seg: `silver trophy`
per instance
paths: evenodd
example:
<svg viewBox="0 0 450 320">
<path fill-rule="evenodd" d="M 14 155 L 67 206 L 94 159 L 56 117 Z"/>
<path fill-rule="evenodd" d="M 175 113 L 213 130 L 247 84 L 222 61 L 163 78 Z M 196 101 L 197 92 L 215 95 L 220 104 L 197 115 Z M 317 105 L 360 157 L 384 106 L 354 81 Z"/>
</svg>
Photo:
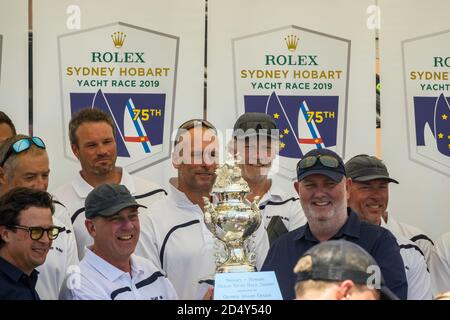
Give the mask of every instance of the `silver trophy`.
<svg viewBox="0 0 450 320">
<path fill-rule="evenodd" d="M 254 246 L 248 244 L 250 238 L 260 225 L 262 220 L 260 211 L 258 205 L 259 197 L 255 197 L 254 202 L 249 202 L 246 198 L 250 190 L 246 181 L 242 178 L 240 169 L 234 160 L 230 160 L 216 170 L 217 178 L 212 190 L 213 203 L 207 197 L 203 197 L 205 205 L 204 217 L 206 226 L 214 235 L 218 239 L 223 243 L 225 252 L 221 255 L 216 253 L 216 273 L 235 272 L 251 272 L 256 271 L 254 254 Z"/>
</svg>

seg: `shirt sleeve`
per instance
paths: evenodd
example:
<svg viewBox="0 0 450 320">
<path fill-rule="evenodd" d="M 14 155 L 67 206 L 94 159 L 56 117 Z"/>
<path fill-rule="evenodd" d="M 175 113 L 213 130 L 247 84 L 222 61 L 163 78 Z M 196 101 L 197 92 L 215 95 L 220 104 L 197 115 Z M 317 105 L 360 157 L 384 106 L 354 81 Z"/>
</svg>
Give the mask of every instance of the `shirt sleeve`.
<svg viewBox="0 0 450 320">
<path fill-rule="evenodd" d="M 408 292 L 408 284 L 407 282 L 404 264 L 400 253 L 400 249 L 396 240 L 392 233 L 386 229 L 385 229 L 382 234 L 378 239 L 371 253 L 379 266 L 387 287 L 400 298 L 398 299 L 406 300 Z"/>
<path fill-rule="evenodd" d="M 407 249 L 401 249 L 401 253 L 404 260 L 406 267 L 406 273 L 408 284 L 408 300 L 432 300 L 431 283 L 431 279 L 429 271 L 428 271 L 424 256 L 420 252 L 413 248 Z"/>
<path fill-rule="evenodd" d="M 434 249 L 431 255 L 431 266 L 430 270 L 432 279 L 432 290 L 434 294 L 450 290 L 450 250 L 449 246 L 450 242 L 450 232 L 443 235 L 436 241 Z"/>
<path fill-rule="evenodd" d="M 259 271 L 260 270 L 266 258 L 269 248 L 269 241 L 267 233 L 264 227 L 264 223 L 262 221 L 259 227 L 255 232 L 256 260 L 256 267 Z"/>
<path fill-rule="evenodd" d="M 290 221 L 288 229 L 290 231 L 294 230 L 306 224 L 307 222 L 306 216 L 305 216 L 299 200 L 294 200 L 296 201 L 291 201 L 291 204 L 289 210 L 290 210 L 290 214 L 289 215 Z"/>
<path fill-rule="evenodd" d="M 150 260 L 157 268 L 162 270 L 161 262 L 159 256 L 159 247 L 157 239 L 158 234 L 153 221 L 149 216 L 149 213 L 145 212 L 139 215 L 140 223 L 140 237 L 135 251 L 137 255 L 141 256 Z"/>
<path fill-rule="evenodd" d="M 96 285 L 88 280 L 81 274 L 81 270 L 79 268 L 76 270 L 72 270 L 72 273 L 69 274 L 65 280 L 62 288 L 59 295 L 59 300 L 111 300 L 111 298 L 105 293 Z"/>
</svg>

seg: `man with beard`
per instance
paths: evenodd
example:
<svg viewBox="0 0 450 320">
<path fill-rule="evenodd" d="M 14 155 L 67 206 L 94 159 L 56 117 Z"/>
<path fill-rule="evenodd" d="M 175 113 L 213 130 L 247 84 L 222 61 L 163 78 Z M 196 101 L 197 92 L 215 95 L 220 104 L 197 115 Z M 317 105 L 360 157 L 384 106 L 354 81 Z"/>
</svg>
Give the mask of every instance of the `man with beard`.
<svg viewBox="0 0 450 320">
<path fill-rule="evenodd" d="M 199 299 L 204 297 L 207 287 L 202 280 L 210 280 L 215 272 L 215 238 L 212 233 L 208 230 L 204 221 L 204 202 L 203 197 L 209 197 L 216 178 L 218 138 L 216 130 L 212 124 L 204 120 L 194 119 L 186 122 L 179 127 L 176 135 L 172 157 L 173 166 L 178 170 L 178 176 L 170 179 L 169 197 L 155 203 L 150 209 L 152 213 L 150 217 L 152 228 L 150 233 L 154 260 L 167 274 L 168 279 L 172 282 L 178 294 L 181 299 Z M 256 267 L 261 266 L 267 253 L 268 247 L 268 239 L 262 224 L 256 232 L 255 239 Z"/>
<path fill-rule="evenodd" d="M 307 219 L 307 224 L 282 236 L 271 246 L 262 270 L 267 271 L 275 271 L 284 300 L 295 298 L 294 287 L 297 278 L 292 271 L 299 258 L 309 249 L 319 243 L 330 240 L 343 239 L 353 242 L 359 245 L 373 256 L 378 264 L 386 285 L 390 289 L 401 299 L 407 299 L 407 285 L 404 267 L 397 243 L 394 236 L 387 229 L 360 221 L 357 216 L 351 209 L 347 208 L 348 190 L 351 185 L 351 179 L 347 179 L 343 160 L 334 152 L 327 149 L 316 149 L 307 153 L 297 164 L 297 181 L 295 185 L 300 197 L 301 204 Z"/>
<path fill-rule="evenodd" d="M 177 299 L 176 292 L 171 284 L 154 264 L 149 260 L 134 254 L 140 235 L 140 222 L 138 208 L 146 207 L 137 203 L 125 186 L 114 184 L 103 184 L 93 189 L 87 196 L 85 204 L 85 225 L 88 232 L 94 240 L 93 245 L 87 248 L 84 258 L 80 263 L 80 279 L 78 283 L 68 281 L 61 295 L 62 299 L 77 300 L 158 300 Z"/>
<path fill-rule="evenodd" d="M 106 183 L 112 183 L 125 185 L 132 195 L 138 199 L 140 204 L 147 206 L 164 195 L 165 191 L 153 183 L 127 173 L 124 168 L 116 166 L 117 154 L 117 147 L 115 139 L 116 133 L 114 122 L 109 115 L 98 109 L 83 109 L 73 116 L 69 124 L 69 135 L 72 151 L 81 164 L 81 169 L 72 182 L 66 184 L 58 188 L 54 193 L 55 197 L 67 206 L 75 233 L 80 261 L 84 255 L 85 247 L 93 242 L 84 225 L 84 202 L 89 192 L 99 185 Z M 147 223 L 147 215 L 142 215 L 141 220 L 142 232 L 146 233 Z M 138 254 L 145 256 L 145 252 L 141 252 L 146 245 L 141 241 L 136 249 Z"/>
<path fill-rule="evenodd" d="M 16 188 L 3 195 L 0 200 L 0 300 L 39 300 L 40 298 L 35 288 L 39 272 L 34 269 L 43 264 L 52 245 L 53 240 L 57 238 L 61 229 L 53 225 L 52 216 L 54 209 L 51 196 L 46 191 L 24 188 Z"/>
<path fill-rule="evenodd" d="M 237 120 L 234 126 L 233 135 L 232 153 L 237 157 L 242 176 L 248 184 L 251 191 L 247 198 L 249 201 L 253 201 L 255 197 L 259 197 L 259 204 L 264 224 L 268 234 L 270 243 L 283 234 L 293 230 L 305 224 L 306 219 L 300 205 L 299 198 L 295 196 L 288 190 L 284 190 L 273 181 L 269 176 L 269 172 L 278 150 L 279 138 L 279 130 L 274 120 L 268 115 L 264 113 L 244 113 Z"/>
</svg>

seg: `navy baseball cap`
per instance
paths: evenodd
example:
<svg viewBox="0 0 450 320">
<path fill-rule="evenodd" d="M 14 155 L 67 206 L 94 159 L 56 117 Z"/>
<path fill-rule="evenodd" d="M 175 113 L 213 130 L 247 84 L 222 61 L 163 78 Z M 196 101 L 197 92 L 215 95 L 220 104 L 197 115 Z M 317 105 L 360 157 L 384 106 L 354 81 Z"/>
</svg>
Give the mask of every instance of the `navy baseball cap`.
<svg viewBox="0 0 450 320">
<path fill-rule="evenodd" d="M 351 280 L 356 284 L 369 286 L 371 285 L 380 292 L 380 296 L 381 300 L 400 300 L 385 284 L 384 279 L 381 273 L 377 283 L 373 283 L 373 267 L 379 267 L 376 261 L 368 252 L 358 245 L 352 242 L 340 239 L 342 240 L 332 240 L 321 243 L 307 250 L 298 261 L 294 269 L 297 276 L 297 282 L 310 280 L 339 282 L 347 280 Z"/>
<path fill-rule="evenodd" d="M 98 216 L 107 217 L 113 216 L 122 210 L 129 207 L 139 207 L 148 208 L 137 203 L 135 199 L 124 185 L 114 184 L 103 184 L 94 188 L 88 195 L 85 201 L 85 215 L 88 220 Z"/>
<path fill-rule="evenodd" d="M 305 154 L 303 158 L 297 163 L 297 178 L 299 182 L 308 176 L 314 174 L 321 174 L 327 176 L 336 182 L 340 182 L 345 175 L 346 177 L 346 172 L 344 164 L 342 158 L 338 154 L 331 150 L 322 148 L 324 149 L 314 149 Z"/>
</svg>

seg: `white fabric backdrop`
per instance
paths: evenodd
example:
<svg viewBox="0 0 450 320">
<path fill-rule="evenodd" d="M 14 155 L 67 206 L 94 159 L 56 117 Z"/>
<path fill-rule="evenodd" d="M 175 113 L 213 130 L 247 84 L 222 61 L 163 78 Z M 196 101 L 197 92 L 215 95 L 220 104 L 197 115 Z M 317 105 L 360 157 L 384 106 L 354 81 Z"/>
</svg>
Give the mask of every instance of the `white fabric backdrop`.
<svg viewBox="0 0 450 320">
<path fill-rule="evenodd" d="M 426 161 L 416 155 L 420 148 L 415 145 L 415 137 L 408 134 L 415 133 L 414 123 L 410 124 L 408 132 L 407 119 L 414 120 L 415 115 L 410 109 L 407 113 L 407 103 L 411 103 L 414 96 L 424 96 L 437 97 L 441 91 L 420 91 L 419 83 L 446 83 L 446 81 L 411 81 L 409 75 L 410 70 L 435 71 L 449 71 L 449 68 L 434 68 L 432 61 L 432 56 L 450 56 L 450 45 L 448 41 L 435 41 L 437 37 L 430 37 L 404 42 L 407 75 L 403 71 L 402 41 L 434 34 L 450 29 L 448 14 L 450 10 L 450 2 L 443 0 L 433 0 L 424 2 L 419 0 L 380 0 L 381 16 L 380 42 L 381 68 L 381 125 L 383 158 L 392 176 L 399 181 L 400 185 L 391 185 L 389 213 L 398 220 L 420 227 L 431 236 L 435 237 L 444 232 L 450 230 L 449 197 L 450 177 L 433 169 L 435 160 Z M 447 89 L 444 93 L 447 98 L 450 94 Z M 409 87 L 407 92 L 405 86 Z"/>
<path fill-rule="evenodd" d="M 28 0 L 18 0 L 16 1 L 0 1 L 0 34 L 2 37 L 2 43 L 0 53 L 0 110 L 5 111 L 14 123 L 18 132 L 19 133 L 29 134 L 28 121 Z"/>
<path fill-rule="evenodd" d="M 64 156 L 62 112 L 61 104 L 58 53 L 58 36 L 120 21 L 140 27 L 172 35 L 179 37 L 179 49 L 174 118 L 173 124 L 174 128 L 191 117 L 203 117 L 203 70 L 204 26 L 204 3 L 200 0 L 191 1 L 175 0 L 164 1 L 148 0 L 111 1 L 65 0 L 61 1 L 41 0 L 34 4 L 34 94 L 35 98 L 34 113 L 34 126 L 36 134 L 40 134 L 48 143 L 52 171 L 50 190 L 70 180 L 79 168 L 78 163 Z M 169 176 L 173 174 L 171 162 L 167 160 L 136 173 L 165 186 Z M 66 13 L 67 7 L 77 5 L 81 14 L 81 30 L 68 30 L 66 22 L 73 15 Z"/>
<path fill-rule="evenodd" d="M 359 153 L 375 154 L 375 37 L 374 30 L 368 28 L 366 23 L 370 16 L 365 12 L 374 1 L 354 1 L 344 0 L 336 1 L 322 0 L 318 1 L 292 0 L 277 1 L 273 0 L 260 1 L 254 0 L 241 1 L 236 0 L 209 2 L 208 55 L 208 119 L 222 129 L 231 128 L 238 115 L 236 111 L 233 65 L 233 54 L 232 41 L 237 38 L 283 27 L 292 25 L 351 40 L 350 68 L 348 94 L 347 125 L 345 147 L 345 158 L 349 158 Z M 278 182 L 284 184 L 287 188 L 291 188 L 291 183 L 288 179 L 283 178 Z M 301 90 L 292 90 L 292 95 L 312 94 Z M 269 46 L 266 52 L 262 50 L 261 55 L 271 52 L 275 49 Z M 315 95 L 328 95 L 323 91 Z"/>
</svg>

